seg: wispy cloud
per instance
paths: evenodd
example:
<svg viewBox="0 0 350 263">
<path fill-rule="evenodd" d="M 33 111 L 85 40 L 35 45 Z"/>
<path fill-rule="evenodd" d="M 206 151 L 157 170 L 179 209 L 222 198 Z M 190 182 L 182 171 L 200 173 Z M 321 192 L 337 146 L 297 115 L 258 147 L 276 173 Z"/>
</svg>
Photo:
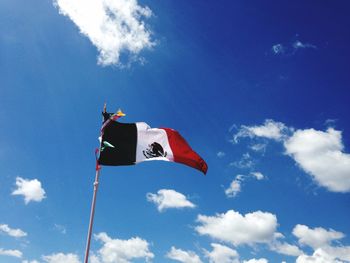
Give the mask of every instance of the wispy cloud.
<svg viewBox="0 0 350 263">
<path fill-rule="evenodd" d="M 234 166 L 238 168 L 243 169 L 251 168 L 253 167 L 255 163 L 253 159 L 251 157 L 249 153 L 244 153 L 246 154 L 243 154 L 240 160 L 232 162 L 228 165 L 233 166 Z"/>
<path fill-rule="evenodd" d="M 277 55 L 282 54 L 283 54 L 287 51 L 285 51 L 285 47 L 281 44 L 277 44 L 273 45 L 271 50 L 272 50 L 273 53 Z"/>
<path fill-rule="evenodd" d="M 21 251 L 17 250 L 8 250 L 1 248 L 0 249 L 0 255 L 13 257 L 20 258 L 21 258 L 23 254 L 22 253 Z"/>
<path fill-rule="evenodd" d="M 230 185 L 225 191 L 226 196 L 231 198 L 236 197 L 241 190 L 243 182 L 247 180 L 249 178 L 254 178 L 258 180 L 261 180 L 265 178 L 263 174 L 259 172 L 253 172 L 248 175 L 237 175 Z"/>
<path fill-rule="evenodd" d="M 217 154 L 218 159 L 219 158 L 222 158 L 226 155 L 225 152 L 221 151 L 220 150 Z"/>
<path fill-rule="evenodd" d="M 62 234 L 66 234 L 67 232 L 67 230 L 65 226 L 57 224 L 54 224 L 54 228 Z"/>
<path fill-rule="evenodd" d="M 2 232 L 12 237 L 17 237 L 15 238 L 23 237 L 27 236 L 27 233 L 20 229 L 14 229 L 10 228 L 7 224 L 0 224 L 0 232 Z"/>
<path fill-rule="evenodd" d="M 296 41 L 286 44 L 278 43 L 273 45 L 271 49 L 271 51 L 274 55 L 283 56 L 290 56 L 295 54 L 298 50 L 303 49 L 317 49 L 317 46 L 314 45 L 310 43 L 304 42 L 299 41 L 301 40 L 296 40 Z"/>
<path fill-rule="evenodd" d="M 32 201 L 39 202 L 40 202 L 46 197 L 45 194 L 45 190 L 43 189 L 40 181 L 36 179 L 31 180 L 27 179 L 24 179 L 20 177 L 16 177 L 16 183 L 17 189 L 12 192 L 12 195 L 22 195 L 24 198 L 25 204 L 27 204 Z"/>
<path fill-rule="evenodd" d="M 149 193 L 148 192 L 146 196 L 148 201 L 153 203 L 156 204 L 157 208 L 160 212 L 164 211 L 165 209 L 174 208 L 194 208 L 195 206 L 193 203 L 188 200 L 187 199 L 185 195 L 174 190 L 170 189 L 162 189 L 157 192 L 157 194 Z"/>
<path fill-rule="evenodd" d="M 275 122 L 274 120 L 268 119 L 266 119 L 263 125 L 255 125 L 251 126 L 241 125 L 241 126 L 238 130 L 238 132 L 233 135 L 233 139 L 232 142 L 234 143 L 238 143 L 240 138 L 244 138 L 246 137 L 250 138 L 257 137 L 269 139 L 272 139 L 276 141 L 280 141 L 288 135 L 288 134 L 291 130 L 291 128 L 289 128 L 284 124 L 280 122 Z"/>
<path fill-rule="evenodd" d="M 109 0 L 92 0 L 88 1 L 80 0 L 54 0 L 54 4 L 58 7 L 60 13 L 65 16 L 69 17 L 78 27 L 81 33 L 88 37 L 96 47 L 99 53 L 98 60 L 98 64 L 105 66 L 110 65 L 122 65 L 121 57 L 122 53 L 129 55 L 129 62 L 136 59 L 140 52 L 144 49 L 148 49 L 156 45 L 151 38 L 152 32 L 145 24 L 143 19 L 151 17 L 152 13 L 151 9 L 147 7 L 143 7 L 138 4 L 137 0 L 121 0 L 117 1 Z"/>
</svg>

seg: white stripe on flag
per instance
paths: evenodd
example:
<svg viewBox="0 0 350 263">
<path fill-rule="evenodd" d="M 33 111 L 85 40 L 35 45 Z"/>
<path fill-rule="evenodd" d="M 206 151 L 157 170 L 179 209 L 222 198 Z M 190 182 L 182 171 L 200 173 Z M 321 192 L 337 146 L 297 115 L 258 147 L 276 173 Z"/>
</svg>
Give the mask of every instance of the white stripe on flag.
<svg viewBox="0 0 350 263">
<path fill-rule="evenodd" d="M 173 153 L 170 147 L 166 131 L 162 129 L 156 128 L 152 128 L 147 124 L 143 122 L 136 122 L 137 132 L 137 138 L 136 159 L 136 163 L 144 161 L 155 160 L 174 161 Z M 161 145 L 163 149 L 164 153 L 164 157 L 152 157 L 152 146 L 153 143 L 157 143 Z"/>
</svg>

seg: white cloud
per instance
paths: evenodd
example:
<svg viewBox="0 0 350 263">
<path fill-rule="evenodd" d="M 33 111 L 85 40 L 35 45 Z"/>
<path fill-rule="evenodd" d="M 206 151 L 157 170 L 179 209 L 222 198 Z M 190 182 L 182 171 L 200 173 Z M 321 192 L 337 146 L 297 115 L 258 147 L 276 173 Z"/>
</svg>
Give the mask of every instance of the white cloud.
<svg viewBox="0 0 350 263">
<path fill-rule="evenodd" d="M 342 233 L 331 229 L 329 230 L 319 227 L 317 227 L 313 229 L 305 225 L 304 225 L 299 224 L 294 227 L 293 231 L 293 235 L 297 237 L 300 244 L 309 246 L 315 249 L 324 247 L 330 245 L 333 241 L 341 239 L 345 237 L 346 236 Z"/>
<path fill-rule="evenodd" d="M 268 263 L 268 260 L 264 258 L 258 259 L 252 258 L 254 259 L 247 260 L 249 261 L 244 260 L 243 263 Z"/>
<path fill-rule="evenodd" d="M 236 246 L 242 244 L 252 245 L 258 243 L 269 243 L 275 238 L 277 225 L 277 219 L 275 215 L 267 212 L 258 211 L 241 215 L 240 213 L 233 210 L 229 210 L 225 213 L 217 214 L 214 216 L 208 216 L 200 215 L 197 217 L 197 221 L 200 225 L 194 228 L 201 235 L 208 235 L 213 238 L 222 241 L 230 243 Z"/>
<path fill-rule="evenodd" d="M 246 126 L 242 125 L 238 132 L 233 137 L 233 142 L 237 143 L 241 137 L 258 138 L 263 138 L 275 140 L 283 143 L 287 155 L 294 159 L 301 169 L 312 176 L 315 182 L 333 192 L 350 192 L 350 154 L 344 152 L 344 146 L 342 142 L 342 132 L 329 127 L 326 131 L 322 131 L 313 129 L 295 130 L 280 122 L 276 122 L 272 120 L 265 120 L 264 125 L 256 126 Z M 241 168 L 253 166 L 249 153 L 244 155 L 241 161 L 231 164 Z"/>
<path fill-rule="evenodd" d="M 217 157 L 222 158 L 226 155 L 225 152 L 220 151 L 217 153 Z"/>
<path fill-rule="evenodd" d="M 126 240 L 114 239 L 110 238 L 106 233 L 103 232 L 96 235 L 95 234 L 95 238 L 103 243 L 102 248 L 98 252 L 98 258 L 101 262 L 106 263 L 111 263 L 115 262 L 122 263 L 128 263 L 135 259 L 143 259 L 148 262 L 150 260 L 154 257 L 154 254 L 150 252 L 149 247 L 149 243 L 145 240 L 138 237 L 134 237 L 130 239 Z M 94 259 L 97 260 L 97 258 Z"/>
<path fill-rule="evenodd" d="M 88 37 L 93 44 L 99 51 L 98 63 L 104 66 L 109 65 L 121 65 L 120 57 L 122 53 L 130 54 L 133 60 L 143 49 L 148 49 L 155 45 L 151 38 L 152 33 L 145 25 L 143 18 L 148 18 L 152 15 L 152 11 L 147 6 L 143 7 L 138 4 L 137 0 L 120 0 L 116 1 L 110 0 L 54 0 L 55 5 L 59 8 L 60 13 L 70 18 L 79 28 L 81 33 Z"/>
<path fill-rule="evenodd" d="M 261 180 L 265 178 L 263 174 L 259 172 L 253 172 L 248 175 L 237 175 L 230 185 L 225 191 L 226 196 L 231 198 L 236 197 L 239 192 L 241 192 L 242 184 L 247 178 L 249 178 L 253 177 L 254 179 Z"/>
<path fill-rule="evenodd" d="M 302 42 L 298 40 L 293 43 L 293 47 L 295 50 L 299 49 L 303 49 L 310 48 L 314 49 L 318 48 L 314 45 L 309 43 L 302 43 Z"/>
<path fill-rule="evenodd" d="M 240 160 L 230 163 L 230 166 L 234 166 L 241 169 L 251 168 L 253 167 L 255 163 L 252 159 L 249 153 L 244 153 L 246 154 L 243 154 Z"/>
<path fill-rule="evenodd" d="M 251 175 L 255 177 L 257 180 L 261 180 L 265 178 L 265 176 L 260 172 L 252 172 Z"/>
<path fill-rule="evenodd" d="M 55 253 L 57 254 L 53 254 L 45 256 L 42 257 L 45 262 L 50 263 L 80 263 L 79 257 L 75 254 L 70 253 L 66 254 L 62 253 Z"/>
<path fill-rule="evenodd" d="M 32 261 L 27 260 L 23 260 L 22 263 L 39 263 L 39 261 L 35 260 L 30 260 Z"/>
<path fill-rule="evenodd" d="M 233 180 L 230 185 L 225 191 L 226 196 L 229 197 L 233 198 L 233 197 L 237 196 L 237 195 L 241 190 L 241 185 L 242 181 L 237 179 L 237 178 Z"/>
<path fill-rule="evenodd" d="M 292 157 L 297 162 L 301 168 L 312 176 L 318 184 L 325 187 L 329 190 L 335 192 L 350 192 L 350 154 L 344 153 L 343 151 L 344 147 L 342 143 L 342 136 L 340 131 L 329 128 L 326 132 L 313 129 L 297 130 L 289 139 L 285 141 L 284 145 L 286 149 L 286 153 Z"/>
<path fill-rule="evenodd" d="M 170 259 L 185 263 L 200 263 L 202 262 L 197 254 L 192 251 L 186 251 L 179 249 L 174 248 L 176 247 L 171 247 L 171 249 L 166 255 L 166 257 L 170 258 Z"/>
<path fill-rule="evenodd" d="M 155 194 L 151 193 L 147 193 L 146 197 L 149 202 L 152 202 L 157 205 L 157 207 L 160 212 L 166 209 L 171 208 L 193 208 L 196 206 L 188 200 L 187 199 L 184 195 L 171 189 L 161 189 Z"/>
<path fill-rule="evenodd" d="M 271 49 L 273 53 L 277 55 L 282 54 L 286 53 L 285 52 L 285 47 L 281 44 L 277 44 L 273 45 Z"/>
<path fill-rule="evenodd" d="M 20 229 L 14 229 L 10 228 L 7 224 L 0 224 L 0 232 L 2 232 L 10 236 L 18 238 L 20 237 L 24 237 L 28 234 Z"/>
<path fill-rule="evenodd" d="M 274 55 L 285 56 L 291 56 L 295 54 L 299 49 L 316 49 L 318 48 L 314 45 L 309 43 L 304 43 L 299 40 L 297 40 L 292 43 L 289 43 L 284 45 L 280 43 L 276 44 L 272 46 L 271 50 Z"/>
<path fill-rule="evenodd" d="M 282 242 L 276 241 L 270 246 L 271 250 L 284 255 L 293 256 L 298 256 L 303 254 L 303 251 L 298 248 L 297 246 L 289 244 L 285 242 Z"/>
<path fill-rule="evenodd" d="M 265 120 L 264 124 L 259 126 L 248 126 L 242 125 L 238 132 L 233 136 L 233 142 L 237 143 L 239 140 L 239 138 L 250 137 L 248 138 L 258 137 L 276 140 L 276 141 L 280 141 L 289 133 L 291 129 L 286 126 L 282 123 L 280 122 L 276 122 L 270 119 L 266 119 L 268 120 Z"/>
<path fill-rule="evenodd" d="M 297 263 L 320 262 L 343 262 L 341 260 L 350 261 L 350 246 L 344 246 L 340 245 L 339 240 L 345 237 L 343 233 L 331 229 L 329 230 L 319 227 L 312 229 L 307 226 L 303 225 L 297 225 L 293 230 L 293 234 L 297 237 L 300 244 L 305 245 L 312 247 L 314 251 L 313 255 L 309 256 L 304 254 L 298 257 Z M 332 242 L 338 245 L 337 246 L 333 246 Z"/>
<path fill-rule="evenodd" d="M 324 249 L 329 255 L 333 257 L 341 260 L 345 260 L 348 262 L 350 262 L 350 246 L 339 246 L 335 247 L 333 246 L 327 246 L 329 247 L 325 247 Z"/>
<path fill-rule="evenodd" d="M 239 255 L 236 250 L 233 249 L 223 245 L 215 243 L 212 243 L 211 245 L 213 249 L 211 252 L 207 251 L 205 251 L 205 256 L 208 258 L 210 263 L 239 263 L 238 259 Z"/>
<path fill-rule="evenodd" d="M 17 258 L 21 258 L 22 256 L 22 252 L 18 250 L 7 250 L 0 248 L 0 255 L 7 256 L 15 257 Z"/>
<path fill-rule="evenodd" d="M 341 261 L 340 261 L 335 258 L 322 249 L 316 249 L 318 250 L 314 251 L 313 255 L 309 256 L 304 254 L 299 256 L 296 261 L 296 263 L 346 263 Z"/>
<path fill-rule="evenodd" d="M 266 149 L 267 144 L 265 143 L 258 143 L 251 145 L 250 148 L 251 149 L 256 152 L 260 152 L 264 153 Z"/>
<path fill-rule="evenodd" d="M 46 198 L 45 194 L 45 190 L 42 188 L 41 183 L 39 180 L 35 179 L 32 180 L 26 179 L 19 177 L 16 178 L 16 183 L 17 189 L 12 192 L 12 195 L 20 195 L 24 196 L 25 204 L 27 204 L 31 201 L 40 202 L 45 198 Z"/>
</svg>

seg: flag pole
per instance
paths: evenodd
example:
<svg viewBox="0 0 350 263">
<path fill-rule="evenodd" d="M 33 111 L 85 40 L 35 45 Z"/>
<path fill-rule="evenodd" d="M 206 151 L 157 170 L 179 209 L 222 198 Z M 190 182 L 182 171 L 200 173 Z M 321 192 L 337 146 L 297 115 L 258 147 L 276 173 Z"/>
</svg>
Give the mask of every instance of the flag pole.
<svg viewBox="0 0 350 263">
<path fill-rule="evenodd" d="M 95 180 L 93 184 L 93 196 L 92 200 L 90 216 L 89 225 L 88 231 L 86 248 L 85 252 L 84 263 L 88 263 L 89 252 L 90 248 L 91 238 L 92 230 L 93 226 L 95 209 L 97 192 L 98 190 L 99 181 L 100 171 L 100 165 L 99 167 L 98 162 L 96 159 L 96 169 Z M 106 113 L 106 104 L 105 102 L 103 112 Z M 99 149 L 97 150 L 100 150 L 100 146 Z"/>
</svg>

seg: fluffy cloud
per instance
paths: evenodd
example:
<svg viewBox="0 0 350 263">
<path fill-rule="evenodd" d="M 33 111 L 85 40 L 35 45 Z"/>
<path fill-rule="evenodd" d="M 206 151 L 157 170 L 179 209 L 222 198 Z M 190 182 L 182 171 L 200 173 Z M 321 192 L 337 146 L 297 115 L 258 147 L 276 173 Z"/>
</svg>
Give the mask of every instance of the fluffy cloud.
<svg viewBox="0 0 350 263">
<path fill-rule="evenodd" d="M 282 242 L 276 241 L 270 246 L 271 250 L 276 251 L 276 252 L 284 255 L 293 256 L 298 256 L 303 254 L 303 250 L 302 252 L 297 246 L 289 244 L 285 242 Z"/>
<path fill-rule="evenodd" d="M 98 252 L 98 256 L 95 256 L 95 260 L 100 259 L 101 262 L 106 263 L 118 262 L 121 263 L 128 263 L 135 259 L 143 259 L 147 262 L 154 257 L 154 254 L 149 251 L 149 244 L 146 240 L 136 237 L 126 240 L 114 239 L 110 238 L 106 233 L 103 232 L 96 235 L 95 234 L 95 238 L 103 243 L 102 248 Z"/>
<path fill-rule="evenodd" d="M 17 189 L 12 192 L 12 195 L 20 195 L 24 196 L 25 204 L 27 204 L 31 201 L 40 202 L 46 197 L 45 194 L 45 190 L 41 187 L 41 182 L 36 179 L 31 180 L 20 178 L 22 177 L 17 177 L 16 179 L 16 183 Z"/>
<path fill-rule="evenodd" d="M 45 256 L 42 257 L 45 262 L 50 263 L 80 263 L 79 257 L 75 254 L 70 253 L 66 254 L 60 253 L 55 253 L 57 254 L 53 254 Z"/>
<path fill-rule="evenodd" d="M 248 178 L 254 178 L 258 180 L 260 180 L 264 179 L 264 175 L 262 173 L 258 172 L 253 172 L 248 175 L 237 175 L 230 185 L 225 191 L 226 196 L 229 197 L 233 198 L 234 197 L 241 191 L 241 186 L 244 181 Z"/>
<path fill-rule="evenodd" d="M 161 189 L 155 194 L 151 193 L 147 193 L 146 197 L 149 202 L 152 202 L 157 205 L 157 207 L 160 212 L 166 209 L 171 208 L 194 208 L 195 206 L 194 204 L 187 200 L 186 196 L 174 190 L 170 189 Z"/>
<path fill-rule="evenodd" d="M 239 258 L 237 251 L 233 249 L 223 245 L 215 243 L 212 243 L 211 245 L 213 249 L 211 252 L 207 251 L 205 251 L 205 256 L 208 258 L 210 263 L 239 263 L 238 256 Z"/>
<path fill-rule="evenodd" d="M 116 1 L 110 0 L 91 0 L 87 1 L 81 0 L 54 0 L 55 5 L 59 8 L 59 12 L 63 15 L 68 16 L 78 27 L 81 33 L 88 37 L 93 44 L 99 50 L 98 63 L 102 65 L 121 65 L 120 61 L 121 53 L 125 53 L 130 55 L 134 58 L 144 49 L 150 48 L 155 45 L 151 38 L 151 32 L 144 24 L 143 18 L 148 18 L 152 15 L 152 11 L 147 6 L 143 7 L 138 4 L 137 0 L 120 0 Z"/>
<path fill-rule="evenodd" d="M 299 224 L 294 227 L 293 231 L 293 235 L 295 235 L 298 239 L 300 244 L 305 245 L 307 245 L 315 249 L 324 247 L 330 245 L 332 241 L 338 240 L 343 238 L 345 236 L 343 233 L 332 230 L 333 229 L 327 230 L 321 227 L 317 227 L 313 229 L 305 225 L 301 225 Z"/>
<path fill-rule="evenodd" d="M 259 137 L 263 138 L 272 139 L 278 141 L 282 140 L 290 130 L 290 128 L 289 128 L 284 124 L 280 122 L 276 122 L 270 119 L 266 119 L 268 120 L 265 120 L 264 124 L 259 126 L 248 126 L 242 125 L 239 130 L 233 137 L 233 142 L 237 143 L 238 142 L 240 138 L 245 137 L 253 138 L 254 137 Z"/>
<path fill-rule="evenodd" d="M 39 261 L 35 260 L 30 260 L 32 261 L 27 260 L 23 260 L 22 263 L 39 263 Z"/>
<path fill-rule="evenodd" d="M 174 248 L 176 247 L 171 247 L 171 250 L 166 254 L 166 258 L 167 257 L 174 260 L 185 263 L 200 263 L 202 262 L 197 254 L 192 251 L 186 251 L 179 249 Z"/>
<path fill-rule="evenodd" d="M 197 217 L 197 221 L 200 225 L 194 228 L 201 235 L 208 235 L 213 238 L 222 241 L 230 243 L 236 246 L 242 244 L 252 245 L 256 243 L 269 243 L 275 238 L 277 225 L 277 219 L 275 215 L 267 212 L 258 211 L 244 215 L 239 214 L 241 213 L 229 209 L 226 213 L 218 214 L 214 216 L 208 216 L 200 215 Z"/>
<path fill-rule="evenodd" d="M 28 234 L 20 229 L 14 229 L 10 228 L 7 224 L 0 224 L 0 232 L 2 232 L 10 236 L 18 238 L 20 237 L 24 237 Z"/>
<path fill-rule="evenodd" d="M 233 142 L 237 143 L 241 137 L 258 138 L 272 139 L 283 143 L 286 154 L 292 158 L 305 172 L 312 176 L 315 182 L 333 192 L 350 192 L 350 154 L 344 152 L 344 146 L 342 142 L 342 136 L 341 132 L 329 127 L 326 131 L 322 131 L 313 129 L 303 129 L 295 130 L 280 122 L 276 122 L 272 120 L 265 120 L 264 124 L 259 126 L 246 126 L 242 125 L 238 132 L 233 137 Z M 239 163 L 233 163 L 233 165 L 243 168 Z M 249 153 L 245 156 L 249 157 Z M 250 160 L 250 158 L 245 159 Z"/>
<path fill-rule="evenodd" d="M 299 166 L 313 177 L 317 183 L 331 191 L 338 192 L 350 192 L 350 155 L 343 152 L 344 147 L 342 143 L 341 131 L 337 131 L 332 128 L 330 128 L 325 132 L 312 129 L 301 130 L 297 130 L 289 139 L 285 141 L 284 145 L 286 149 L 286 153 L 292 157 L 299 165 Z"/>
<path fill-rule="evenodd" d="M 304 254 L 298 257 L 296 261 L 296 263 L 343 263 L 343 262 L 336 259 L 331 255 L 322 249 L 317 249 L 311 256 L 305 255 Z"/>
<path fill-rule="evenodd" d="M 22 256 L 22 252 L 18 250 L 7 250 L 0 248 L 0 255 L 7 256 L 15 257 L 17 258 L 21 258 Z"/>
<path fill-rule="evenodd" d="M 319 227 L 312 229 L 307 226 L 303 225 L 298 225 L 293 229 L 293 233 L 298 239 L 300 244 L 309 246 L 313 248 L 314 252 L 311 256 L 303 254 L 298 257 L 297 263 L 322 262 L 343 262 L 341 260 L 350 261 L 350 246 L 344 246 L 340 245 L 339 240 L 346 236 L 342 233 L 331 229 L 329 230 Z M 332 242 L 338 245 L 337 246 L 333 246 Z"/>
</svg>

